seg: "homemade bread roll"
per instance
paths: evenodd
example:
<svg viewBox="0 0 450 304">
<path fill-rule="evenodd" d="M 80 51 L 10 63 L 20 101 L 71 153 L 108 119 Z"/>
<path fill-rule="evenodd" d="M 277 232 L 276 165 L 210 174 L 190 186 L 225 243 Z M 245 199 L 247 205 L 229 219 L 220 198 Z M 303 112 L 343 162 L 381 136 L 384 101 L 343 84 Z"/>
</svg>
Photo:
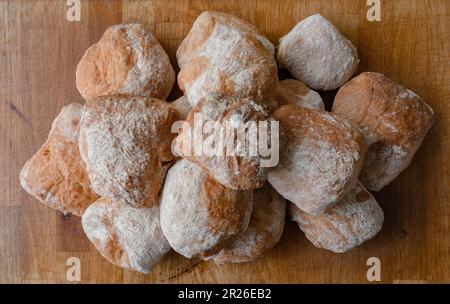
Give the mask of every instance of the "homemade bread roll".
<svg viewBox="0 0 450 304">
<path fill-rule="evenodd" d="M 86 235 L 103 257 L 112 263 L 120 267 L 138 271 L 144 273 L 149 273 L 152 269 L 164 256 L 171 249 L 161 230 L 160 219 L 160 212 L 159 207 L 149 208 L 134 208 L 126 204 L 106 198 L 100 198 L 86 210 L 82 217 L 82 225 Z"/>
<path fill-rule="evenodd" d="M 279 164 L 269 172 L 268 180 L 275 189 L 285 198 L 296 204 L 299 208 L 308 213 L 317 215 L 321 213 L 328 207 L 338 202 L 355 184 L 363 163 L 365 149 L 364 140 L 361 133 L 347 121 L 330 113 L 323 111 L 310 110 L 296 105 L 284 105 L 272 114 L 274 119 L 279 121 L 281 131 L 285 138 L 286 144 L 281 152 Z"/>
<path fill-rule="evenodd" d="M 346 194 L 342 200 L 334 206 L 328 209 L 322 214 L 318 216 L 311 215 L 302 211 L 293 204 L 289 204 L 289 212 L 293 221 L 296 221 L 299 227 L 305 234 L 308 239 L 317 247 L 322 248 L 338 253 L 344 253 L 360 245 L 366 241 L 374 237 L 382 228 L 384 219 L 384 215 L 382 210 L 372 195 L 358 182 L 354 188 Z"/>
<path fill-rule="evenodd" d="M 251 191 L 237 191 L 226 188 L 218 183 L 196 164 L 186 160 L 181 160 L 169 169 L 163 188 L 161 199 L 161 223 L 164 234 L 174 250 L 188 258 L 209 256 L 215 253 L 237 236 L 247 229 L 252 211 L 253 196 Z"/>
<path fill-rule="evenodd" d="M 172 67 L 168 56 L 155 37 L 140 24 L 120 24 L 109 27 L 99 41 L 88 49 L 77 66 L 76 77 L 76 85 L 81 95 L 86 99 L 92 99 L 99 96 L 121 94 L 166 99 L 175 83 L 175 73 Z"/>
<path fill-rule="evenodd" d="M 240 235 L 232 242 L 224 248 L 216 255 L 212 258 L 217 265 L 222 265 L 226 263 L 233 263 L 250 262 L 262 256 L 277 244 L 282 234 L 284 228 L 286 204 L 285 200 L 267 183 L 263 187 L 253 192 L 253 209 L 249 225 L 246 231 Z"/>
<path fill-rule="evenodd" d="M 287 79 L 279 82 L 276 91 L 275 99 L 279 106 L 287 104 L 295 104 L 309 109 L 316 110 L 325 110 L 325 106 L 321 97 L 318 93 L 310 89 L 303 83 L 299 81 L 292 79 Z"/>
<path fill-rule="evenodd" d="M 186 96 L 181 96 L 181 97 L 170 103 L 170 105 L 176 109 L 178 111 L 180 119 L 185 120 L 187 117 L 192 108 Z"/>
<path fill-rule="evenodd" d="M 268 39 L 264 37 L 256 27 L 234 16 L 222 13 L 206 11 L 199 15 L 187 37 L 182 42 L 177 52 L 177 59 L 181 70 L 178 76 L 179 87 L 184 91 L 191 105 L 195 106 L 201 98 L 210 93 L 223 93 L 224 95 L 244 98 L 249 97 L 271 109 L 276 109 L 273 99 L 273 95 L 278 79 L 276 62 L 274 56 L 274 48 Z"/>
<path fill-rule="evenodd" d="M 210 94 L 203 98 L 190 112 L 186 120 L 190 127 L 181 129 L 175 143 L 176 150 L 181 156 L 198 164 L 220 183 L 229 188 L 237 190 L 251 190 L 259 188 L 264 184 L 267 178 L 267 168 L 262 166 L 261 162 L 263 158 L 258 149 L 254 150 L 257 146 L 257 137 L 253 137 L 253 142 L 237 135 L 240 131 L 257 136 L 259 133 L 251 133 L 251 123 L 257 128 L 260 121 L 269 121 L 268 115 L 261 106 L 251 99 L 247 98 L 237 98 L 229 97 L 219 94 Z M 207 132 L 197 135 L 195 130 L 196 126 L 200 130 L 212 129 Z M 221 129 L 209 127 L 208 123 L 217 123 Z M 202 121 L 195 119 L 200 116 Z M 199 146 L 202 150 L 196 151 Z M 197 141 L 200 137 L 202 142 Z M 247 125 L 248 129 L 244 130 Z"/>
<path fill-rule="evenodd" d="M 361 129 L 367 143 L 368 149 L 360 179 L 363 185 L 370 190 L 377 191 L 387 185 L 408 167 L 414 155 L 419 148 L 426 135 L 434 123 L 434 111 L 414 93 L 382 75 L 377 73 L 363 73 L 352 80 L 339 90 L 333 105 L 333 113 L 347 119 Z"/>
<path fill-rule="evenodd" d="M 101 196 L 127 203 L 135 207 L 148 207 L 155 206 L 167 169 L 175 159 L 171 151 L 171 143 L 175 136 L 171 131 L 171 124 L 178 119 L 178 112 L 167 103 L 159 100 L 135 97 L 108 96 L 101 97 L 87 102 L 82 117 L 80 131 L 80 149 L 81 155 L 86 164 L 93 189 Z"/>
<path fill-rule="evenodd" d="M 62 109 L 60 113 L 54 121 L 47 140 L 34 156 L 31 157 L 25 164 L 20 173 L 20 181 L 23 188 L 38 200 L 48 206 L 63 212 L 81 216 L 85 209 L 98 198 L 92 189 L 88 176 L 85 165 L 81 158 L 78 146 L 79 124 L 83 106 L 76 103 L 72 103 Z"/>
<path fill-rule="evenodd" d="M 319 14 L 317 14 L 307 18 L 299 23 L 285 36 L 280 39 L 277 56 L 278 62 L 280 66 L 286 68 L 297 79 L 302 81 L 309 87 L 316 90 L 322 90 L 326 91 L 336 89 L 343 85 L 354 74 L 358 67 L 359 61 L 356 49 L 349 40 L 346 39 L 332 23 Z"/>
</svg>

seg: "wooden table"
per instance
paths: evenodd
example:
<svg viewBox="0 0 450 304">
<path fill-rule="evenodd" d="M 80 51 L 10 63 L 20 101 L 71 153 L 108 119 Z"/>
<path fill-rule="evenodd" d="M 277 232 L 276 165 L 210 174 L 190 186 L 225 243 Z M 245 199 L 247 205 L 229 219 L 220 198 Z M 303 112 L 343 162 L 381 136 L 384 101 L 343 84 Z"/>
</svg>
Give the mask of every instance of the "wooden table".
<svg viewBox="0 0 450 304">
<path fill-rule="evenodd" d="M 236 282 L 347 283 L 365 283 L 368 257 L 378 257 L 381 262 L 381 278 L 383 283 L 422 282 L 450 282 L 450 18 L 450 0 L 382 0 L 381 22 L 368 22 L 366 0 L 240 0 L 221 1 L 217 0 L 81 1 L 81 22 L 68 22 L 66 18 L 67 7 L 65 0 L 29 1 L 12 1 L 0 1 L 0 282 L 25 282 L 29 283 L 66 282 L 66 261 L 71 256 L 81 260 L 81 281 L 86 283 L 113 282 L 186 282 L 231 283 Z M 425 141 L 410 167 L 395 181 L 376 195 L 385 212 L 385 226 L 375 239 L 346 254 L 335 254 L 313 247 L 293 223 L 287 223 L 281 242 L 269 255 L 255 263 L 218 267 L 211 263 L 187 260 L 172 252 L 149 276 L 123 270 L 110 264 L 99 255 L 84 235 L 78 217 L 65 218 L 59 213 L 40 204 L 20 187 L 18 178 L 21 167 L 45 140 L 53 120 L 63 105 L 76 101 L 83 102 L 75 86 L 75 68 L 85 50 L 99 39 L 108 26 L 124 22 L 140 22 L 155 34 L 169 54 L 174 66 L 176 49 L 198 14 L 205 10 L 218 10 L 236 14 L 260 27 L 274 43 L 298 22 L 309 15 L 319 12 L 334 22 L 358 48 L 361 59 L 360 71 L 379 71 L 415 91 L 434 108 L 437 115 L 437 124 Z M 171 95 L 172 99 L 180 94 L 176 88 Z"/>
</svg>

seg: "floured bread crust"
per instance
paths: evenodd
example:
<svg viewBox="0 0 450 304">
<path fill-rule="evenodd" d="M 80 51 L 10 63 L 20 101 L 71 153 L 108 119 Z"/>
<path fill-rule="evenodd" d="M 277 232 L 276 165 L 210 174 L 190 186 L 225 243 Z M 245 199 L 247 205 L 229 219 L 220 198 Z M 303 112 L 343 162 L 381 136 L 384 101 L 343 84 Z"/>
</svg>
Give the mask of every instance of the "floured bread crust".
<svg viewBox="0 0 450 304">
<path fill-rule="evenodd" d="M 100 198 L 87 209 L 83 215 L 82 220 L 82 225 L 86 235 L 100 253 L 104 257 L 113 264 L 123 268 L 134 270 L 144 273 L 149 273 L 153 268 L 164 256 L 171 249 L 169 244 L 162 233 L 159 216 L 160 212 L 159 207 L 149 208 L 134 208 L 126 204 L 106 198 Z"/>
<path fill-rule="evenodd" d="M 300 81 L 292 79 L 287 79 L 279 82 L 276 91 L 275 99 L 279 106 L 287 104 L 296 104 L 303 107 L 314 110 L 325 110 L 325 106 L 321 97 L 318 93 L 308 88 L 305 84 Z"/>
<path fill-rule="evenodd" d="M 31 157 L 25 164 L 20 173 L 20 180 L 22 187 L 39 201 L 50 207 L 61 211 L 64 213 L 69 213 L 80 216 L 89 205 L 98 198 L 91 186 L 85 164 L 82 160 L 78 146 L 79 129 L 79 125 L 83 107 L 81 104 L 73 103 L 62 109 L 60 113 L 53 123 L 47 140 L 34 156 Z"/>
<path fill-rule="evenodd" d="M 135 207 L 149 207 L 157 205 L 159 192 L 162 186 L 167 169 L 176 158 L 171 152 L 171 145 L 175 135 L 171 133 L 172 123 L 178 120 L 178 112 L 166 102 L 154 99 L 118 96 L 110 96 L 102 97 L 87 102 L 82 117 L 80 131 L 80 149 L 81 155 L 86 164 L 93 189 L 101 196 L 124 202 Z"/>
<path fill-rule="evenodd" d="M 335 99 L 333 107 L 333 113 L 351 121 L 354 125 L 360 128 L 366 140 L 368 149 L 360 179 L 364 186 L 373 191 L 378 191 L 388 184 L 409 166 L 414 155 L 419 148 L 430 128 L 434 125 L 435 119 L 433 110 L 416 94 L 382 75 L 378 73 L 362 73 L 340 89 Z"/>
<path fill-rule="evenodd" d="M 293 204 L 289 204 L 289 211 L 292 220 L 296 221 L 299 227 L 305 234 L 308 239 L 317 247 L 322 248 L 338 253 L 344 253 L 360 245 L 366 241 L 374 237 L 382 228 L 384 219 L 384 215 L 382 210 L 373 196 L 358 182 L 355 187 L 345 195 L 343 199 L 336 205 L 328 209 L 322 214 L 318 216 L 311 215 L 302 211 Z"/>
<path fill-rule="evenodd" d="M 167 98 L 175 82 L 175 73 L 172 67 L 168 56 L 155 37 L 140 24 L 120 24 L 109 27 L 99 41 L 88 49 L 77 66 L 76 77 L 76 85 L 81 95 L 86 99 L 91 99 L 101 96 L 120 94 L 157 98 L 163 100 Z"/>
<path fill-rule="evenodd" d="M 261 187 L 267 180 L 268 168 L 261 166 L 262 156 L 257 149 L 253 156 L 250 149 L 258 147 L 251 142 L 238 139 L 237 134 L 238 130 L 243 130 L 249 124 L 254 123 L 259 130 L 259 121 L 269 121 L 269 116 L 259 104 L 248 98 L 233 98 L 218 94 L 210 94 L 202 99 L 197 106 L 192 109 L 186 120 L 192 129 L 182 129 L 176 140 L 176 150 L 181 156 L 198 164 L 224 186 L 237 190 L 252 190 Z M 224 129 L 230 127 L 236 136 L 224 140 L 221 136 L 226 133 L 212 130 L 206 134 L 202 134 L 203 144 L 201 153 L 196 153 L 195 146 L 202 143 L 195 142 L 195 135 L 196 115 L 201 115 L 205 129 L 208 122 L 219 122 Z M 224 141 L 223 149 L 218 148 L 220 140 Z M 219 149 L 221 154 L 218 154 Z"/>
<path fill-rule="evenodd" d="M 276 106 L 273 100 L 273 95 L 278 79 L 276 62 L 274 56 L 274 48 L 268 39 L 264 37 L 256 27 L 234 16 L 222 13 L 206 11 L 199 15 L 187 37 L 182 42 L 177 52 L 177 59 L 181 70 L 178 76 L 178 85 L 184 92 L 192 106 L 196 105 L 200 99 L 210 93 L 223 93 L 224 95 L 244 98 L 249 97 L 267 108 L 274 110 Z"/>
<path fill-rule="evenodd" d="M 252 211 L 253 200 L 252 191 L 238 191 L 226 188 L 218 183 L 196 164 L 184 159 L 179 161 L 169 169 L 164 185 L 161 198 L 161 223 L 163 232 L 173 249 L 187 258 L 211 256 L 237 236 L 247 229 Z"/>
<path fill-rule="evenodd" d="M 187 99 L 187 97 L 185 96 L 181 96 L 181 97 L 177 99 L 174 101 L 170 102 L 170 105 L 176 109 L 179 113 L 179 115 L 180 119 L 185 120 L 192 109 L 192 107 Z"/>
<path fill-rule="evenodd" d="M 217 264 L 250 262 L 262 256 L 277 244 L 282 234 L 284 228 L 286 204 L 285 200 L 267 183 L 261 188 L 253 192 L 253 209 L 249 225 L 246 231 L 240 235 L 232 242 L 224 248 L 216 255 L 213 257 L 213 261 Z"/>
<path fill-rule="evenodd" d="M 272 114 L 274 119 L 279 121 L 281 132 L 285 137 L 286 145 L 281 152 L 279 165 L 269 172 L 268 179 L 272 186 L 285 198 L 294 203 L 305 212 L 317 215 L 321 213 L 328 207 L 338 202 L 355 184 L 362 167 L 365 151 L 364 139 L 361 132 L 344 119 L 324 111 L 311 110 L 295 105 L 284 105 Z"/>
<path fill-rule="evenodd" d="M 297 79 L 302 81 L 309 87 L 315 90 L 323 90 L 325 91 L 337 89 L 347 82 L 356 71 L 360 61 L 358 57 L 356 49 L 350 41 L 346 39 L 332 23 L 319 14 L 315 14 L 298 23 L 288 34 L 280 39 L 277 56 L 278 62 L 281 67 L 287 68 L 292 75 Z"/>
</svg>

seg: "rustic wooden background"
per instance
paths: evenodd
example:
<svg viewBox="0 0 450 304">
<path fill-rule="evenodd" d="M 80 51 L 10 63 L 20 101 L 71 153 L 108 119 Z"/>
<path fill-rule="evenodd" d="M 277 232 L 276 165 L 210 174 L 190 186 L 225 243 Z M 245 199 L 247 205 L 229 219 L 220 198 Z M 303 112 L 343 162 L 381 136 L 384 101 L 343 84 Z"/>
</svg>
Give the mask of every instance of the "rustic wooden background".
<svg viewBox="0 0 450 304">
<path fill-rule="evenodd" d="M 366 283 L 366 260 L 371 256 L 380 258 L 383 283 L 422 282 L 450 282 L 450 0 L 382 0 L 382 22 L 369 23 L 366 18 L 366 0 L 247 0 L 213 1 L 191 0 L 107 1 L 81 1 L 81 22 L 66 21 L 66 0 L 16 1 L 0 1 L 0 282 L 24 282 L 29 283 L 66 282 L 66 260 L 73 256 L 81 259 L 81 281 L 87 283 L 125 282 L 248 283 L 288 282 L 293 283 Z M 21 189 L 18 179 L 20 168 L 45 140 L 53 120 L 63 105 L 82 100 L 75 87 L 75 68 L 85 50 L 99 39 L 108 26 L 123 22 L 140 22 L 155 34 L 169 54 L 174 66 L 176 49 L 198 14 L 205 10 L 219 10 L 235 14 L 259 26 L 274 43 L 302 19 L 318 11 L 334 22 L 357 47 L 362 61 L 360 69 L 382 72 L 417 92 L 433 107 L 437 115 L 437 124 L 416 156 L 411 167 L 389 186 L 376 195 L 385 212 L 386 220 L 384 229 L 375 239 L 346 254 L 334 254 L 313 247 L 294 224 L 288 222 L 280 244 L 265 258 L 250 264 L 217 267 L 209 262 L 190 261 L 172 253 L 149 275 L 123 270 L 110 264 L 99 255 L 83 234 L 79 218 L 65 218 L 59 213 L 43 206 Z M 171 97 L 180 94 L 175 90 Z"/>
</svg>

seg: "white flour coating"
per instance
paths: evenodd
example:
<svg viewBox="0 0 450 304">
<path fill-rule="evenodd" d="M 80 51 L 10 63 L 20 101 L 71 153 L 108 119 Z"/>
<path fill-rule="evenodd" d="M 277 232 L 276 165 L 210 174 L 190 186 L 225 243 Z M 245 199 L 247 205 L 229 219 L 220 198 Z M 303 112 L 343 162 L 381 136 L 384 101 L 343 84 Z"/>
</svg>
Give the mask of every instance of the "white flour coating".
<svg viewBox="0 0 450 304">
<path fill-rule="evenodd" d="M 305 109 L 301 111 L 307 111 L 302 118 L 306 120 L 298 125 L 299 113 L 289 110 L 288 116 L 279 118 L 276 114 L 275 119 L 282 120 L 280 124 L 289 125 L 288 138 L 284 149 L 281 153 L 279 165 L 269 172 L 268 180 L 271 184 L 283 197 L 297 205 L 300 209 L 311 214 L 320 214 L 328 207 L 338 202 L 347 191 L 355 184 L 362 165 L 362 156 L 363 152 L 356 141 L 356 130 L 348 122 L 325 112 Z M 289 106 L 294 108 L 303 109 L 296 106 Z M 338 139 L 337 143 L 330 140 Z M 307 123 L 308 119 L 312 121 Z"/>
<path fill-rule="evenodd" d="M 170 105 L 176 109 L 179 113 L 182 120 L 185 120 L 192 108 L 192 107 L 188 101 L 186 96 L 181 96 L 181 97 L 177 99 L 174 101 L 170 102 Z"/>
<path fill-rule="evenodd" d="M 159 207 L 149 208 L 134 208 L 122 203 L 102 198 L 90 206 L 83 215 L 82 220 L 83 229 L 90 240 L 101 254 L 112 263 L 121 267 L 139 271 L 145 273 L 149 273 L 152 269 L 164 256 L 170 250 L 170 246 L 162 232 L 159 218 L 160 212 Z"/>
<path fill-rule="evenodd" d="M 29 161 L 27 161 L 21 170 L 20 175 L 20 183 L 23 189 L 27 192 L 31 194 L 33 192 L 28 184 L 28 175 L 30 166 L 29 165 Z"/>
<path fill-rule="evenodd" d="M 240 97 L 253 97 L 259 102 L 270 102 L 265 99 L 270 92 L 266 91 L 275 86 L 277 79 L 275 58 L 273 56 L 273 45 L 268 52 L 267 46 L 271 45 L 269 41 L 261 36 L 257 36 L 264 44 L 257 43 L 253 34 L 235 26 L 236 22 L 226 22 L 223 17 L 219 18 L 212 13 L 207 12 L 203 14 L 212 14 L 215 21 L 214 30 L 203 45 L 193 52 L 185 52 L 181 46 L 177 53 L 178 62 L 181 69 L 179 79 L 190 103 L 195 106 L 201 98 L 212 92 L 221 92 L 231 96 Z M 202 13 L 194 24 L 191 31 L 196 32 L 198 27 L 204 27 Z M 187 45 L 198 42 L 189 40 L 189 35 L 182 44 Z M 200 60 L 207 63 L 199 72 L 198 60 Z M 195 79 L 185 76 L 196 71 Z M 236 19 L 228 15 L 225 19 Z"/>
<path fill-rule="evenodd" d="M 122 93 L 126 93 L 138 96 L 153 96 L 154 92 L 159 92 L 168 83 L 174 84 L 175 78 L 175 73 L 170 63 L 169 57 L 154 36 L 139 24 L 114 25 L 115 30 L 125 30 L 127 36 L 129 40 L 131 50 L 133 51 L 135 59 L 135 64 L 130 70 L 127 78 L 123 85 Z M 160 97 L 163 99 L 170 93 L 169 89 L 165 96 Z M 151 45 L 150 49 L 146 48 Z"/>
<path fill-rule="evenodd" d="M 170 138 L 165 138 L 169 132 L 173 117 L 168 114 L 176 112 L 164 102 L 139 98 L 123 99 L 116 97 L 108 97 L 101 101 L 99 106 L 87 107 L 82 117 L 80 143 L 81 154 L 87 165 L 89 176 L 95 191 L 102 196 L 125 202 L 135 207 L 146 206 L 153 206 L 157 204 L 157 197 L 167 169 L 173 159 L 173 155 L 165 155 L 170 149 Z"/>
<path fill-rule="evenodd" d="M 404 88 L 404 90 L 399 94 L 399 98 L 404 99 L 420 98 L 416 93 L 408 89 Z"/>
<path fill-rule="evenodd" d="M 54 132 L 60 132 L 66 139 L 76 143 L 79 138 L 79 124 L 83 110 L 83 105 L 75 103 L 71 103 L 63 108 L 60 113 L 55 119 L 52 124 L 52 129 L 51 133 Z"/>
<path fill-rule="evenodd" d="M 304 84 L 300 81 L 292 79 L 285 79 L 287 80 L 280 81 L 277 86 L 275 98 L 279 105 L 289 103 L 298 105 L 309 109 L 316 110 L 325 110 L 325 106 L 320 94 L 310 89 Z"/>
<path fill-rule="evenodd" d="M 183 151 L 182 147 L 190 142 L 192 137 L 191 135 L 181 133 L 177 138 L 177 150 L 186 158 L 198 164 L 207 171 L 219 182 L 226 187 L 237 190 L 252 190 L 261 187 L 266 180 L 268 172 L 267 168 L 261 166 L 261 161 L 263 157 L 255 145 L 258 140 L 248 140 L 251 127 L 257 138 L 258 126 L 259 121 L 268 121 L 268 114 L 264 111 L 263 107 L 252 100 L 248 98 L 242 99 L 224 96 L 220 94 L 209 94 L 202 100 L 187 121 L 193 126 L 192 117 L 195 113 L 202 114 L 202 118 L 204 123 L 208 121 L 220 122 L 222 129 L 215 133 L 203 136 L 204 140 L 208 139 L 209 145 L 203 145 L 203 155 L 187 155 Z M 246 133 L 245 139 L 243 136 L 237 137 L 238 132 L 244 133 L 242 130 Z M 236 136 L 225 136 L 233 131 Z M 226 131 L 226 128 L 230 128 L 231 132 Z M 255 122 L 254 128 L 250 125 Z M 248 128 L 244 130 L 242 126 Z M 223 151 L 218 149 L 223 147 Z M 251 154 L 249 151 L 256 152 Z M 218 151 L 222 153 L 216 153 Z"/>
<path fill-rule="evenodd" d="M 284 228 L 285 218 L 286 202 L 268 183 L 262 188 L 254 191 L 253 200 L 253 210 L 248 229 L 227 246 L 221 250 L 218 254 L 213 257 L 214 262 L 219 265 L 226 263 L 235 263 L 248 262 L 259 258 L 278 243 Z"/>
<path fill-rule="evenodd" d="M 381 230 L 384 219 L 384 215 L 382 210 L 372 195 L 357 182 L 357 185 L 336 205 L 327 210 L 326 212 L 318 216 L 314 216 L 303 212 L 294 205 L 290 206 L 291 212 L 292 220 L 296 221 L 300 228 L 305 234 L 308 239 L 317 247 L 322 248 L 338 253 L 344 253 L 360 245 L 364 242 L 372 238 Z"/>
<path fill-rule="evenodd" d="M 317 14 L 307 18 L 299 23 L 285 36 L 280 39 L 280 43 L 278 51 L 278 61 L 281 66 L 287 68 L 294 77 L 300 80 L 313 89 L 326 91 L 335 89 L 340 87 L 354 74 L 358 67 L 359 61 L 356 49 L 349 40 L 344 37 L 334 25 L 319 14 Z"/>
<path fill-rule="evenodd" d="M 52 193 L 50 192 L 46 192 L 45 189 L 41 189 L 44 190 L 41 192 L 43 196 L 44 194 L 43 201 L 44 201 L 51 206 L 53 206 L 52 205 L 56 207 L 56 206 L 61 204 L 61 203 L 57 197 Z"/>
<path fill-rule="evenodd" d="M 248 226 L 252 209 L 252 196 L 250 191 L 237 191 L 224 188 L 214 181 L 197 165 L 187 160 L 181 160 L 171 167 L 167 174 L 161 197 L 161 223 L 163 232 L 173 249 L 184 256 L 190 258 L 205 255 L 218 250 L 231 238 L 243 232 Z"/>
<path fill-rule="evenodd" d="M 302 103 L 300 104 L 306 108 L 313 109 L 319 109 L 324 110 L 324 104 L 322 99 L 320 95 L 316 92 L 312 90 L 310 90 L 302 99 Z"/>
<path fill-rule="evenodd" d="M 216 22 L 223 26 L 238 30 L 242 33 L 247 33 L 251 34 L 268 50 L 270 54 L 275 55 L 275 48 L 273 44 L 263 34 L 257 27 L 250 23 L 244 20 L 232 15 L 224 13 L 218 12 L 205 12 L 208 14 L 212 15 Z"/>
<path fill-rule="evenodd" d="M 342 186 L 348 183 L 350 176 L 356 182 L 356 178 L 354 172 L 355 163 L 359 160 L 359 156 L 352 152 L 338 149 L 328 142 L 319 141 L 312 139 L 304 139 L 298 145 L 294 145 L 287 143 L 280 162 L 279 166 L 270 172 L 268 179 L 274 188 L 281 193 L 287 199 L 297 204 L 302 210 L 315 214 L 320 213 L 329 205 L 337 201 L 342 195 Z M 291 182 L 286 184 L 284 180 L 276 178 L 281 174 L 289 174 Z"/>
<path fill-rule="evenodd" d="M 205 11 L 198 16 L 191 29 L 192 34 L 201 31 L 210 31 L 210 28 L 204 28 L 213 24 L 214 30 L 220 32 L 222 28 L 224 32 L 222 36 L 226 38 L 227 35 L 233 36 L 236 31 L 241 37 L 249 35 L 257 39 L 262 46 L 273 56 L 275 55 L 275 47 L 263 34 L 256 26 L 244 20 L 232 15 L 220 12 L 209 11 Z M 180 48 L 177 53 L 177 59 L 180 65 L 184 65 L 189 61 L 196 57 L 197 53 L 202 51 L 202 49 L 197 49 L 197 45 L 193 45 L 194 49 L 187 48 L 187 50 Z M 212 35 L 208 37 L 200 37 L 211 39 Z"/>
</svg>

